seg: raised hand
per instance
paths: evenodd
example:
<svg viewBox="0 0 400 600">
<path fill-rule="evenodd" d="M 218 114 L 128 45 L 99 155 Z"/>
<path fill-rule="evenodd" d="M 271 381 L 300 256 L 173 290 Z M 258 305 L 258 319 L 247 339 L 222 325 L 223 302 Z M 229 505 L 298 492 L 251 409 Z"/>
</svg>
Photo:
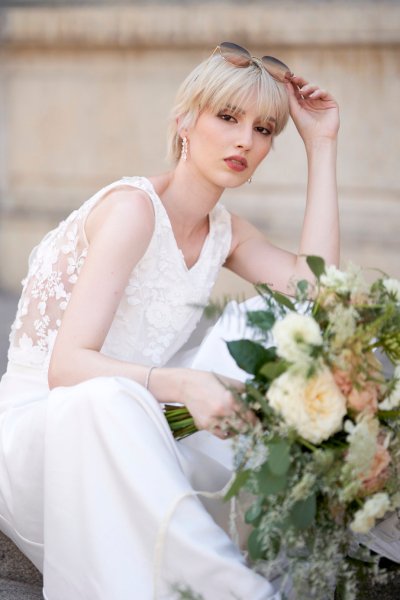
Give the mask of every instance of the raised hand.
<svg viewBox="0 0 400 600">
<path fill-rule="evenodd" d="M 293 76 L 290 83 L 286 84 L 289 95 L 290 114 L 305 144 L 311 143 L 315 140 L 324 138 L 334 140 L 336 139 L 339 127 L 339 112 L 337 103 L 330 93 L 316 85 L 310 83 L 300 76 Z"/>
</svg>

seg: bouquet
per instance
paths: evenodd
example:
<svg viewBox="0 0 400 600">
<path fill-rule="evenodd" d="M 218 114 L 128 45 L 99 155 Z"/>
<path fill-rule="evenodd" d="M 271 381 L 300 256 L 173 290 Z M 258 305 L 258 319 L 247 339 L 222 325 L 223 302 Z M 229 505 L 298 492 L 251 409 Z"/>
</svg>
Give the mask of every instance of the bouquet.
<svg viewBox="0 0 400 600">
<path fill-rule="evenodd" d="M 353 266 L 344 271 L 326 265 L 320 257 L 308 256 L 307 262 L 315 277 L 315 285 L 302 280 L 295 285 L 293 300 L 263 284 L 256 286 L 266 308 L 247 313 L 247 321 L 257 335 L 256 340 L 243 339 L 227 342 L 229 351 L 238 365 L 250 375 L 240 399 L 258 415 L 259 423 L 247 432 L 234 437 L 235 478 L 225 499 L 245 493 L 248 503 L 244 518 L 253 528 L 248 540 L 248 551 L 255 567 L 268 577 L 283 561 L 284 571 L 291 580 L 298 598 L 327 599 L 332 591 L 332 584 L 342 588 L 345 599 L 355 598 L 357 586 L 356 570 L 360 565 L 377 566 L 368 549 L 358 544 L 358 535 L 369 533 L 378 520 L 400 507 L 400 281 L 382 275 L 371 284 L 367 283 L 360 268 Z M 167 407 L 166 415 L 177 438 L 196 430 L 187 408 Z M 392 365 L 393 374 L 385 373 L 383 357 Z"/>
</svg>

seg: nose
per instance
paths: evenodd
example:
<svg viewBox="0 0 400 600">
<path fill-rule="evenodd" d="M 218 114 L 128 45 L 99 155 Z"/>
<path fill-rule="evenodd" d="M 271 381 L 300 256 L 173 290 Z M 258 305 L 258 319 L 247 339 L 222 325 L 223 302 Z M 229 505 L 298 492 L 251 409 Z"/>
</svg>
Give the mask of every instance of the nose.
<svg viewBox="0 0 400 600">
<path fill-rule="evenodd" d="M 242 126 L 238 132 L 236 140 L 236 147 L 244 150 L 248 150 L 252 147 L 253 141 L 253 128 L 246 126 Z"/>
</svg>

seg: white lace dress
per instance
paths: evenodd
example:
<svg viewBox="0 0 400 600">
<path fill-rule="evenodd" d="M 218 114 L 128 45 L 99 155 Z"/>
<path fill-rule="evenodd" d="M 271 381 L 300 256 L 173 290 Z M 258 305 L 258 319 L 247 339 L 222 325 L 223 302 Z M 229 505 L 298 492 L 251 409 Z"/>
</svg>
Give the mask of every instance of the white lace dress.
<svg viewBox="0 0 400 600">
<path fill-rule="evenodd" d="M 176 353 L 189 338 L 202 314 L 197 305 L 204 304 L 231 245 L 230 214 L 219 204 L 210 214 L 210 231 L 196 265 L 188 269 L 177 246 L 166 211 L 148 179 L 129 176 L 99 191 L 42 240 L 31 254 L 28 273 L 10 338 L 9 365 L 0 385 L 0 527 L 44 573 L 44 597 L 50 600 L 133 600 L 172 599 L 171 583 L 187 584 L 207 600 L 257 600 L 279 597 L 268 582 L 247 568 L 241 554 L 222 527 L 226 521 L 226 510 L 220 500 L 201 500 L 192 493 L 193 489 L 218 490 L 229 480 L 230 472 L 215 456 L 223 453 L 227 444 L 208 434 L 198 434 L 188 442 L 174 442 L 157 400 L 139 384 L 123 377 L 99 377 L 71 387 L 48 390 L 47 373 L 51 352 L 63 314 L 86 256 L 88 244 L 84 232 L 85 219 L 94 205 L 115 187 L 130 186 L 147 191 L 155 211 L 154 233 L 146 253 L 134 269 L 101 351 L 112 357 L 143 364 L 161 366 L 171 360 L 180 363 Z"/>
</svg>

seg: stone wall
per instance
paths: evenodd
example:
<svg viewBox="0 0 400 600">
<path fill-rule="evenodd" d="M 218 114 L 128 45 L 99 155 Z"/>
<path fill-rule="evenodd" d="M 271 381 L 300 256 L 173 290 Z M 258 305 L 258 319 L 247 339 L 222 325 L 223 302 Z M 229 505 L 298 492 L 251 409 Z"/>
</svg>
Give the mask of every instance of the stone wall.
<svg viewBox="0 0 400 600">
<path fill-rule="evenodd" d="M 128 174 L 150 174 L 169 168 L 165 160 L 165 126 L 171 102 L 179 82 L 200 59 L 207 57 L 220 40 L 232 40 L 250 48 L 255 55 L 270 54 L 279 57 L 297 72 L 333 91 L 341 106 L 341 131 L 338 174 L 342 216 L 343 258 L 383 269 L 400 278 L 399 246 L 400 204 L 398 109 L 400 98 L 400 6 L 398 2 L 277 1 L 212 3 L 199 1 L 195 3 L 146 2 L 107 6 L 0 7 L 0 288 L 16 290 L 25 271 L 29 250 L 49 228 L 104 184 Z M 274 150 L 256 174 L 252 184 L 226 194 L 225 205 L 256 222 L 274 242 L 295 250 L 302 219 L 305 190 L 305 155 L 297 134 L 291 124 L 276 141 Z M 224 278 L 219 289 L 227 285 Z"/>
</svg>

